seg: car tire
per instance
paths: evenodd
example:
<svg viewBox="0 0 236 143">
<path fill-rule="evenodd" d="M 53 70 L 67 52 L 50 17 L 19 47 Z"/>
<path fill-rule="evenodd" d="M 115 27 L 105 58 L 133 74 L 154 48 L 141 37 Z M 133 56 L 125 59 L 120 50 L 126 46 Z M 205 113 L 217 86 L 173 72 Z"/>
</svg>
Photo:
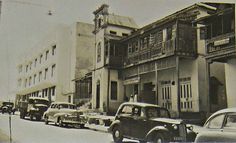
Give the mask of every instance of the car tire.
<svg viewBox="0 0 236 143">
<path fill-rule="evenodd" d="M 120 127 L 119 126 L 115 126 L 112 133 L 114 142 L 117 143 L 122 143 L 123 137 L 123 133 Z"/>
<path fill-rule="evenodd" d="M 30 114 L 30 120 L 33 121 L 33 116 L 34 115 Z"/>
<path fill-rule="evenodd" d="M 86 126 L 84 124 L 80 124 L 80 128 L 82 129 Z"/>
<path fill-rule="evenodd" d="M 58 125 L 59 127 L 63 127 L 63 123 L 61 119 L 62 118 L 58 118 Z"/>
<path fill-rule="evenodd" d="M 48 118 L 45 114 L 44 121 L 47 126 L 49 122 L 48 119 Z"/>
<path fill-rule="evenodd" d="M 168 142 L 165 137 L 163 133 L 157 133 L 154 138 L 153 143 L 159 143 Z"/>
<path fill-rule="evenodd" d="M 39 121 L 41 121 L 41 116 L 36 116 L 36 120 Z"/>
</svg>

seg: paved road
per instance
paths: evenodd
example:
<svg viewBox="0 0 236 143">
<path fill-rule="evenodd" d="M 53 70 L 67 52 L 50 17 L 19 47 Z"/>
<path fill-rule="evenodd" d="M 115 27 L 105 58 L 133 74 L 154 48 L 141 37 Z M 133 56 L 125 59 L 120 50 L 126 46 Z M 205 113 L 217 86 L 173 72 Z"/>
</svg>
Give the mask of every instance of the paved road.
<svg viewBox="0 0 236 143">
<path fill-rule="evenodd" d="M 54 124 L 45 125 L 44 122 L 31 121 L 26 119 L 24 120 L 19 118 L 19 115 L 12 115 L 11 120 L 12 118 L 12 134 L 13 142 L 16 143 L 113 143 L 113 140 L 111 134 L 99 131 L 96 131 L 88 129 L 63 128 L 53 125 Z M 9 115 L 7 114 L 3 114 L 5 115 L 0 114 L 0 143 L 4 142 L 5 143 L 6 141 L 6 135 L 9 136 Z M 127 140 L 123 142 L 126 143 L 134 143 L 136 142 L 129 141 Z M 2 138 L 1 134 L 3 134 Z"/>
</svg>

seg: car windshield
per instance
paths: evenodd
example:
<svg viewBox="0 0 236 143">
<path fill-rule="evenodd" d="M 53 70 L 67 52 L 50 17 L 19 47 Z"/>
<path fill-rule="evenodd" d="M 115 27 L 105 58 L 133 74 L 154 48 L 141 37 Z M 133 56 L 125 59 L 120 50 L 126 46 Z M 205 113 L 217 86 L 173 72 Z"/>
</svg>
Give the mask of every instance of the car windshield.
<svg viewBox="0 0 236 143">
<path fill-rule="evenodd" d="M 72 109 L 76 109 L 75 105 L 67 104 L 60 104 L 59 107 L 61 108 Z"/>
<path fill-rule="evenodd" d="M 10 102 L 3 102 L 3 106 L 9 105 L 7 106 L 13 106 L 14 104 Z"/>
<path fill-rule="evenodd" d="M 170 118 L 170 116 L 169 111 L 163 108 L 155 107 L 148 107 L 146 108 L 147 116 L 147 117 L 152 118 Z"/>
<path fill-rule="evenodd" d="M 47 100 L 40 99 L 36 99 L 32 102 L 35 104 L 43 104 L 48 105 L 49 101 Z"/>
</svg>

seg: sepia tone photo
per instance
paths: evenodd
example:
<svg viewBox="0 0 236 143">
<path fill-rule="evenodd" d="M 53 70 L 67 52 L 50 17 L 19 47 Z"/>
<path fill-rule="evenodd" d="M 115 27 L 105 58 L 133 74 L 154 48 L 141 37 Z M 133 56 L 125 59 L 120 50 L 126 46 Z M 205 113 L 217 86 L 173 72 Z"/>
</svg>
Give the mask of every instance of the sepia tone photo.
<svg viewBox="0 0 236 143">
<path fill-rule="evenodd" d="M 0 143 L 145 143 L 180 142 L 236 142 L 236 57 L 235 34 L 235 0 L 229 0 L 125 0 L 0 0 L 0 118 Z"/>
</svg>

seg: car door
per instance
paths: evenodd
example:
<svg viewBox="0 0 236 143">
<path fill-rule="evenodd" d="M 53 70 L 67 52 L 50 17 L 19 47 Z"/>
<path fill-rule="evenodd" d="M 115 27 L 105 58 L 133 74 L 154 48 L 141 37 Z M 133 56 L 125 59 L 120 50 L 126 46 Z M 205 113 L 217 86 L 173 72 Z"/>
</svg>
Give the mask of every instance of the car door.
<svg viewBox="0 0 236 143">
<path fill-rule="evenodd" d="M 144 114 L 144 108 L 138 106 L 134 106 L 132 112 L 132 117 L 131 128 L 130 133 L 134 138 L 141 139 L 141 140 L 145 138 L 146 132 L 148 125 L 147 119 L 145 115 Z"/>
<path fill-rule="evenodd" d="M 202 132 L 201 133 L 201 141 L 208 142 L 213 142 L 221 140 L 220 138 L 222 135 L 222 129 L 225 117 L 225 114 L 219 114 L 215 116 L 210 119 L 205 126 L 206 130 Z"/>
<path fill-rule="evenodd" d="M 227 114 L 226 115 L 225 120 L 222 131 L 222 135 L 218 138 L 220 138 L 219 141 L 222 142 L 236 142 L 236 113 L 229 113 Z"/>
<path fill-rule="evenodd" d="M 132 105 L 124 105 L 119 114 L 118 117 L 120 121 L 121 127 L 124 135 L 127 136 L 131 136 L 130 134 L 132 119 Z"/>
<path fill-rule="evenodd" d="M 54 121 L 54 116 L 56 113 L 58 109 L 57 106 L 59 105 L 55 104 L 52 104 L 48 112 L 48 116 L 50 121 Z"/>
</svg>

